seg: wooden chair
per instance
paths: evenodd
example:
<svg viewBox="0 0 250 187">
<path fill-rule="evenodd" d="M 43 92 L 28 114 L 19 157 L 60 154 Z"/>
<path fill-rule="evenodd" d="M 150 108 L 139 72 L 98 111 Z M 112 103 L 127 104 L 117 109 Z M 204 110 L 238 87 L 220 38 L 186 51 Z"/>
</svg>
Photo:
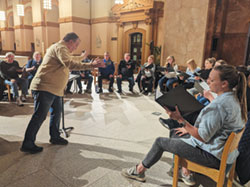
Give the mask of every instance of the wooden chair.
<svg viewBox="0 0 250 187">
<path fill-rule="evenodd" d="M 92 75 L 94 80 L 94 84 L 97 88 L 98 84 L 98 79 L 99 73 L 98 68 L 96 68 L 92 71 Z M 115 69 L 114 76 L 114 83 L 116 81 L 117 71 L 117 64 L 118 63 L 114 62 Z M 102 83 L 108 85 L 109 84 L 109 80 L 105 79 L 102 79 Z"/>
<path fill-rule="evenodd" d="M 237 133 L 232 132 L 228 138 L 225 145 L 221 159 L 220 167 L 219 170 L 212 168 L 206 167 L 190 161 L 184 158 L 182 158 L 177 155 L 174 156 L 174 170 L 173 183 L 173 187 L 177 187 L 178 180 L 178 176 L 179 164 L 182 166 L 186 167 L 188 170 L 202 174 L 209 177 L 217 183 L 217 187 L 223 187 L 224 182 L 226 174 L 226 166 L 227 166 L 226 162 L 229 154 L 235 150 L 237 149 L 240 139 L 243 133 L 244 129 L 242 129 L 241 132 Z M 233 182 L 235 167 L 236 161 L 236 159 L 231 168 L 228 172 L 230 172 L 229 175 L 227 185 L 229 187 L 231 187 Z"/>
<path fill-rule="evenodd" d="M 6 84 L 4 85 L 6 86 L 8 93 L 8 99 L 11 103 L 11 92 L 10 85 Z"/>
</svg>

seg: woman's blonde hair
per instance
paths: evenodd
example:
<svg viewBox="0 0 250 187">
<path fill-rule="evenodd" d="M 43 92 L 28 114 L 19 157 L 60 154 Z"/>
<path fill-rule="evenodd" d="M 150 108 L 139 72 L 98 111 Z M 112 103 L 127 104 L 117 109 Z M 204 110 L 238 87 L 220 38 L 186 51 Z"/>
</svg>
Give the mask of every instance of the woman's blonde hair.
<svg viewBox="0 0 250 187">
<path fill-rule="evenodd" d="M 147 57 L 150 58 L 154 61 L 154 55 L 150 55 L 150 56 Z"/>
<path fill-rule="evenodd" d="M 172 59 L 172 61 L 173 61 L 171 65 L 172 67 L 176 65 L 174 56 L 168 56 L 166 59 L 165 67 L 166 66 L 167 66 L 169 58 L 170 59 Z"/>
<path fill-rule="evenodd" d="M 194 59 L 190 59 L 186 62 L 189 66 L 190 64 L 190 69 L 191 71 L 195 71 L 196 67 L 197 69 L 197 64 L 196 64 Z"/>
</svg>

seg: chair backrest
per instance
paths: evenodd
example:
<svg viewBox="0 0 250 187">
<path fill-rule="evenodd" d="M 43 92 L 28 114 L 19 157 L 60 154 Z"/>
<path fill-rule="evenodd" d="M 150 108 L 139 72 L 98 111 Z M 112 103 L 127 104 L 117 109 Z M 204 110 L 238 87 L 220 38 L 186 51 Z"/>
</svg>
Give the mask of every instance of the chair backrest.
<svg viewBox="0 0 250 187">
<path fill-rule="evenodd" d="M 228 138 L 224 147 L 224 148 L 221 160 L 220 169 L 225 168 L 226 168 L 226 162 L 229 154 L 234 151 L 238 148 L 238 145 L 245 128 L 244 128 L 238 133 L 232 132 Z"/>
</svg>

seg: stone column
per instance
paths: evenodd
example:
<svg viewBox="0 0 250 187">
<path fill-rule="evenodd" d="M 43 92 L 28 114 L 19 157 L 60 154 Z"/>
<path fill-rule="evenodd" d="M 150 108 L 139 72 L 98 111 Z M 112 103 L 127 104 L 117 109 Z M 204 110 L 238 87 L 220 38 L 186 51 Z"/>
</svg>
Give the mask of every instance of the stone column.
<svg viewBox="0 0 250 187">
<path fill-rule="evenodd" d="M 41 52 L 44 57 L 44 55 L 45 51 L 48 46 L 47 44 L 46 29 L 45 23 L 44 20 L 44 12 L 41 0 L 37 1 L 32 0 L 32 7 L 33 25 L 32 23 L 33 28 L 34 38 L 35 50 Z"/>
<path fill-rule="evenodd" d="M 31 44 L 33 41 L 33 29 L 31 25 L 25 25 L 24 21 L 24 18 L 28 18 L 24 16 L 19 16 L 17 13 L 17 9 L 16 5 L 20 3 L 19 2 L 18 0 L 13 0 L 13 9 L 14 27 L 15 40 L 16 48 L 16 54 L 25 55 L 30 55 L 31 51 Z M 24 7 L 30 6 L 29 4 L 25 4 Z M 24 13 L 25 15 L 25 10 Z"/>
<path fill-rule="evenodd" d="M 74 32 L 78 35 L 81 40 L 81 42 L 77 49 L 74 53 L 79 54 L 80 54 L 83 49 L 87 51 L 90 55 L 91 54 L 91 50 L 90 45 L 91 47 L 90 39 L 91 37 L 90 18 L 91 0 L 87 0 L 79 2 L 80 1 L 72 0 L 68 0 L 66 1 L 59 1 L 59 8 L 60 16 L 59 18 L 60 38 L 62 38 L 69 32 Z"/>
<path fill-rule="evenodd" d="M 33 25 L 34 37 L 35 49 L 36 51 L 40 51 L 43 55 L 46 51 L 47 48 L 52 44 L 59 41 L 60 39 L 59 27 L 58 20 L 59 16 L 58 5 L 56 2 L 52 1 L 52 8 L 53 9 L 49 10 L 43 8 L 43 2 L 44 1 L 41 0 L 37 1 L 32 1 L 32 5 Z"/>
<path fill-rule="evenodd" d="M 117 54 L 118 52 L 117 59 L 118 57 L 117 62 L 119 62 L 122 58 L 123 60 L 123 51 L 124 53 L 123 48 L 124 32 L 124 25 L 121 23 L 119 23 L 118 26 L 118 42 L 117 46 L 118 44 L 117 49 L 118 47 Z"/>
<path fill-rule="evenodd" d="M 146 22 L 146 41 L 145 50 L 145 54 L 144 56 L 146 60 L 147 58 L 150 54 L 150 45 L 149 47 L 148 43 L 149 45 L 152 40 L 152 21 L 151 19 L 147 19 Z"/>
</svg>

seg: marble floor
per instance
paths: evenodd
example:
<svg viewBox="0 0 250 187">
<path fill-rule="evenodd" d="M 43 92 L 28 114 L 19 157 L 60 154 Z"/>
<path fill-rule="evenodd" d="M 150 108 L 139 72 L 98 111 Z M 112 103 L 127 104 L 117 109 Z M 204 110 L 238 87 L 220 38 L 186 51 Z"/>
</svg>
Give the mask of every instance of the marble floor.
<svg viewBox="0 0 250 187">
<path fill-rule="evenodd" d="M 154 141 L 156 137 L 161 136 L 165 137 L 169 134 L 168 130 L 161 126 L 158 120 L 159 116 L 166 118 L 168 117 L 164 111 L 154 100 L 154 96 L 149 96 L 139 95 L 137 90 L 135 94 L 130 94 L 125 84 L 124 86 L 124 94 L 110 93 L 104 88 L 104 93 L 99 95 L 94 92 L 94 87 L 92 94 L 79 94 L 67 95 L 65 98 L 65 127 L 73 126 L 74 130 L 70 134 L 68 140 L 70 143 L 66 146 L 57 146 L 49 144 L 49 133 L 48 129 L 49 119 L 48 117 L 37 134 L 37 144 L 44 147 L 44 152 L 34 155 L 26 154 L 19 151 L 25 130 L 33 111 L 33 101 L 30 97 L 23 107 L 18 107 L 15 103 L 11 103 L 4 101 L 0 102 L 0 187 L 79 187 L 83 186 L 94 187 L 146 187 L 163 186 L 168 187 L 172 186 L 172 178 L 166 174 L 172 164 L 172 154 L 165 153 L 161 160 L 146 172 L 147 179 L 147 183 L 142 183 L 122 177 L 120 173 L 122 168 L 131 167 L 142 160 Z M 195 177 L 197 182 L 196 186 L 203 187 L 216 186 L 213 182 L 204 176 L 196 175 Z M 178 186 L 185 186 L 181 181 Z"/>
</svg>

